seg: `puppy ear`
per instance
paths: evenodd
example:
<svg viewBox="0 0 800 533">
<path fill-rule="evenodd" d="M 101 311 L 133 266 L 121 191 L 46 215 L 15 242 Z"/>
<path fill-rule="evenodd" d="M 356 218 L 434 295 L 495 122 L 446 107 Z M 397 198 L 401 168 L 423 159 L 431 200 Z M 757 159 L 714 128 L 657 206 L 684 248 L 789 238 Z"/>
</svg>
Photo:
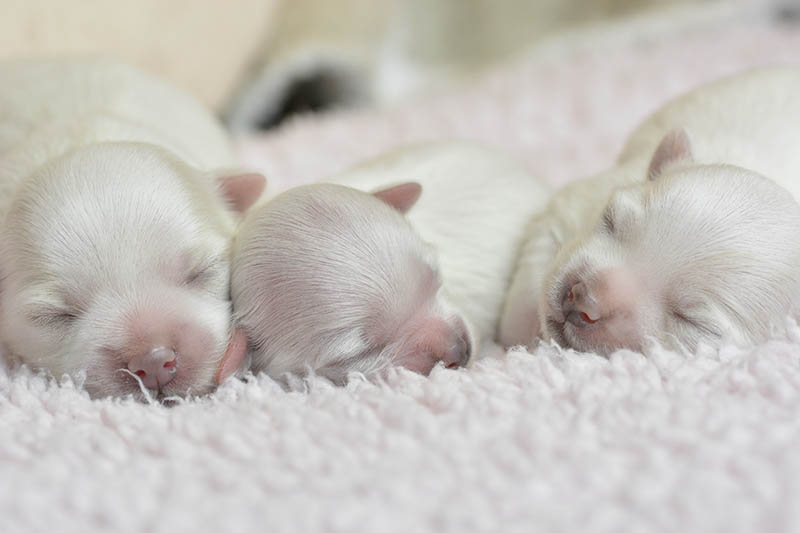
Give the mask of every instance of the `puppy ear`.
<svg viewBox="0 0 800 533">
<path fill-rule="evenodd" d="M 215 381 L 217 385 L 221 384 L 226 379 L 240 371 L 247 370 L 247 356 L 248 340 L 244 329 L 237 327 L 234 331 L 222 359 L 219 364 L 215 377 Z"/>
<path fill-rule="evenodd" d="M 374 196 L 395 209 L 402 213 L 406 213 L 418 200 L 422 192 L 422 187 L 419 183 L 413 182 L 409 182 L 390 187 L 373 192 Z"/>
<path fill-rule="evenodd" d="M 220 190 L 234 210 L 239 213 L 243 213 L 257 201 L 265 189 L 266 183 L 266 179 L 262 174 L 256 173 L 245 173 L 222 176 L 218 180 Z"/>
<path fill-rule="evenodd" d="M 656 149 L 650 163 L 648 171 L 648 179 L 654 180 L 663 175 L 668 168 L 679 163 L 689 163 L 693 161 L 693 158 L 690 139 L 685 129 L 682 128 L 673 130 L 664 137 Z"/>
</svg>

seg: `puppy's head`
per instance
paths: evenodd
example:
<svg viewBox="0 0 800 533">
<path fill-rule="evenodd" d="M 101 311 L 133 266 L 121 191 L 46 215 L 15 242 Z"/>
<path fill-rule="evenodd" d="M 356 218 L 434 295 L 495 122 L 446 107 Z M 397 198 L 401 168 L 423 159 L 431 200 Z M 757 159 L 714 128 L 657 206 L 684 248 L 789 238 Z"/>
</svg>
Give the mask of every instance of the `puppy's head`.
<svg viewBox="0 0 800 533">
<path fill-rule="evenodd" d="M 693 348 L 700 342 L 715 343 L 722 339 L 742 344 L 759 342 L 769 335 L 770 327 L 787 316 L 800 296 L 800 208 L 789 192 L 764 177 L 746 169 L 724 165 L 701 165 L 693 163 L 689 138 L 682 129 L 667 135 L 652 157 L 648 179 L 638 185 L 614 191 L 600 217 L 585 235 L 562 248 L 544 284 L 542 307 L 543 330 L 559 342 L 581 350 L 608 353 L 618 348 L 640 349 L 649 337 L 666 344 Z"/>
<path fill-rule="evenodd" d="M 342 383 L 350 371 L 370 373 L 397 364 L 427 375 L 439 361 L 450 367 L 466 364 L 475 342 L 465 319 L 446 302 L 433 249 L 422 241 L 401 213 L 414 204 L 421 188 L 412 182 L 370 194 L 338 185 L 318 184 L 292 189 L 247 216 L 235 240 L 231 287 L 236 323 L 246 331 L 253 355 L 253 368 L 278 376 L 286 372 L 302 373 L 309 369 Z"/>
<path fill-rule="evenodd" d="M 12 205 L 2 232 L 2 292 L 0 296 L 0 332 L 11 358 L 58 375 L 86 372 L 86 389 L 94 396 L 132 393 L 138 397 L 141 384 L 164 396 L 207 392 L 215 383 L 215 374 L 230 339 L 229 278 L 229 242 L 234 222 L 212 179 L 155 146 L 128 142 L 92 145 L 50 162 L 24 181 Z M 256 193 L 259 179 L 225 179 L 221 184 L 240 208 L 247 205 L 246 195 Z"/>
</svg>

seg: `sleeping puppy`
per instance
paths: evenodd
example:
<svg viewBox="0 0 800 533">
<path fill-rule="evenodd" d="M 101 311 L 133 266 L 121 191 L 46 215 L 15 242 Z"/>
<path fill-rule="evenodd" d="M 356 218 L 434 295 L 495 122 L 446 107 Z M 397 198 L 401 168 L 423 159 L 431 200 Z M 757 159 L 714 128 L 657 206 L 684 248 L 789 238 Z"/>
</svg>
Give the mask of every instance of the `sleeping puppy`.
<svg viewBox="0 0 800 533">
<path fill-rule="evenodd" d="M 796 200 L 800 192 L 800 70 L 786 68 L 755 71 L 710 84 L 671 102 L 647 120 L 631 137 L 616 168 L 592 179 L 572 184 L 556 194 L 548 209 L 530 223 L 527 240 L 504 309 L 499 339 L 506 345 L 530 344 L 541 337 L 578 350 L 607 354 L 622 347 L 641 351 L 651 339 L 664 345 L 694 350 L 698 345 L 731 342 L 744 345 L 766 340 L 773 325 L 781 324 L 800 300 L 800 209 Z"/>
<path fill-rule="evenodd" d="M 223 130 L 192 98 L 130 67 L 110 61 L 86 60 L 9 62 L 0 66 L 0 216 L 4 217 L 0 235 L 0 335 L 4 351 L 11 360 L 60 376 L 85 374 L 85 386 L 92 396 L 145 394 L 168 396 L 207 393 L 244 355 L 242 336 L 231 333 L 229 293 L 229 245 L 235 222 L 235 210 L 244 210 L 260 193 L 265 181 L 259 174 L 229 175 L 219 172 L 234 162 Z"/>
<path fill-rule="evenodd" d="M 302 373 L 311 370 L 341 384 L 351 372 L 373 373 L 397 364 L 426 375 L 441 361 L 447 367 L 461 366 L 480 353 L 481 343 L 493 340 L 502 303 L 521 239 L 524 222 L 546 202 L 547 189 L 513 161 L 483 147 L 467 143 L 441 143 L 402 149 L 344 173 L 330 183 L 310 185 L 289 190 L 249 213 L 235 238 L 231 289 L 236 323 L 246 331 L 252 355 L 252 369 L 278 377 L 285 373 Z"/>
</svg>

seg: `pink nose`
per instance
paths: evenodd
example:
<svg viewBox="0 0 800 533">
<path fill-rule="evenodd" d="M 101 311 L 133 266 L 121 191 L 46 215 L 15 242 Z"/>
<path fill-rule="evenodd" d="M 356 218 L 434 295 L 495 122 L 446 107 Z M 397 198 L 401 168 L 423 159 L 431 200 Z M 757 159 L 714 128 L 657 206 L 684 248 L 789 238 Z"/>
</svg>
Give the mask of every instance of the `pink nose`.
<svg viewBox="0 0 800 533">
<path fill-rule="evenodd" d="M 597 271 L 575 283 L 562 295 L 561 308 L 564 322 L 571 326 L 566 330 L 573 345 L 585 350 L 593 350 L 606 353 L 613 349 L 624 348 L 639 349 L 642 343 L 641 317 L 646 311 L 646 301 L 651 297 L 647 285 L 638 274 L 625 266 Z"/>
<path fill-rule="evenodd" d="M 458 368 L 466 365 L 471 357 L 472 348 L 468 332 L 466 326 L 462 320 L 458 319 L 457 323 L 448 336 L 447 344 L 442 346 L 440 350 L 435 350 L 435 356 L 442 361 L 446 368 Z"/>
<path fill-rule="evenodd" d="M 139 377 L 144 385 L 150 389 L 159 389 L 171 381 L 177 373 L 177 355 L 175 351 L 165 347 L 161 346 L 155 348 L 148 352 L 142 353 L 132 358 L 128 364 L 128 369 Z"/>
<path fill-rule="evenodd" d="M 590 293 L 589 289 L 586 284 L 582 282 L 577 282 L 565 295 L 562 302 L 562 309 L 565 320 L 578 327 L 582 327 L 589 324 L 593 324 L 602 319 L 601 306 L 594 295 Z"/>
</svg>

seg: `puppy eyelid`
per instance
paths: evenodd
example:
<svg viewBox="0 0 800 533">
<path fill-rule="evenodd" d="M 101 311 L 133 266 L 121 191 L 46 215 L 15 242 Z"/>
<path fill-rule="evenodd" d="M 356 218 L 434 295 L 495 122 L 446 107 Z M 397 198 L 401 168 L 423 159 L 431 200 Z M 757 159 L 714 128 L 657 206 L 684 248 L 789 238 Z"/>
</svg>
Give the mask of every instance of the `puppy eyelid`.
<svg viewBox="0 0 800 533">
<path fill-rule="evenodd" d="M 616 229 L 615 225 L 613 208 L 610 205 L 604 210 L 602 218 L 602 223 L 605 228 L 609 233 L 613 235 Z"/>
<path fill-rule="evenodd" d="M 714 337 L 720 337 L 721 335 L 715 328 L 703 321 L 699 321 L 678 309 L 674 309 L 671 311 L 671 315 L 683 323 Z"/>
<path fill-rule="evenodd" d="M 202 283 L 215 274 L 220 262 L 219 258 L 213 258 L 202 262 L 196 267 L 189 271 L 184 282 L 187 285 L 194 285 Z"/>
<path fill-rule="evenodd" d="M 697 326 L 694 320 L 693 320 L 681 311 L 674 308 L 671 312 L 673 316 L 682 322 L 687 323 L 693 326 Z"/>
<path fill-rule="evenodd" d="M 68 325 L 77 319 L 80 315 L 79 311 L 72 309 L 63 309 L 52 307 L 47 307 L 36 310 L 28 315 L 28 319 L 35 324 L 42 327 L 53 326 L 63 326 Z"/>
<path fill-rule="evenodd" d="M 213 269 L 213 265 L 209 264 L 204 264 L 199 267 L 195 268 L 189 272 L 186 278 L 184 283 L 188 285 L 192 285 L 197 284 L 203 281 L 207 278 L 210 273 Z"/>
</svg>

